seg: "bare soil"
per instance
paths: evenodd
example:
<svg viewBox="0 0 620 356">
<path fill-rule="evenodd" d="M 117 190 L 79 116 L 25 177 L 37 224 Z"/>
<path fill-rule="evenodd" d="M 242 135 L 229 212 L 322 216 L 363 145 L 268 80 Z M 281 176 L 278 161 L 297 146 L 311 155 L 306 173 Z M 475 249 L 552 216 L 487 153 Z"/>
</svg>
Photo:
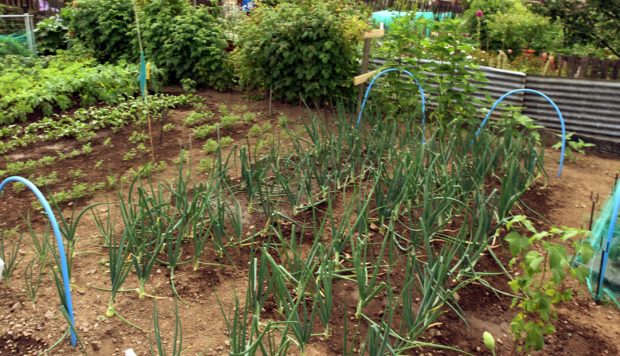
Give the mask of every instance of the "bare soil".
<svg viewBox="0 0 620 356">
<path fill-rule="evenodd" d="M 183 348 L 186 355 L 228 355 L 228 338 L 220 304 L 227 313 L 233 309 L 235 296 L 244 299 L 247 282 L 247 249 L 243 249 L 229 259 L 218 258 L 214 251 L 207 251 L 208 265 L 195 272 L 190 265 L 181 266 L 175 274 L 177 287 L 182 299 L 179 306 L 183 327 Z M 150 336 L 118 318 L 106 318 L 109 278 L 105 262 L 107 256 L 90 215 L 86 215 L 78 230 L 79 242 L 73 268 L 72 285 L 77 328 L 86 353 L 96 355 L 122 355 L 124 350 L 132 348 L 141 356 L 149 353 Z M 600 206 L 609 196 L 620 162 L 617 157 L 591 154 L 579 158 L 576 163 L 567 163 L 562 178 L 555 178 L 558 152 L 548 149 L 546 153 L 546 164 L 549 177 L 547 184 L 538 186 L 527 193 L 520 207 L 541 227 L 560 226 L 587 227 L 590 210 L 590 191 L 600 194 Z M 21 255 L 23 259 L 9 284 L 0 283 L 0 355 L 37 354 L 53 345 L 65 332 L 67 324 L 59 310 L 57 293 L 48 274 L 40 289 L 38 303 L 33 308 L 25 293 L 23 277 L 25 265 L 33 258 L 31 242 L 26 235 Z M 425 333 L 422 340 L 457 347 L 470 354 L 488 354 L 482 342 L 482 333 L 489 330 L 498 342 L 498 355 L 514 355 L 516 347 L 511 337 L 510 323 L 516 312 L 510 309 L 511 298 L 497 294 L 479 284 L 473 284 L 459 292 L 459 304 L 464 313 L 465 321 L 451 310 L 446 310 L 435 325 Z M 620 311 L 611 306 L 594 304 L 584 288 L 575 285 L 579 292 L 574 300 L 560 307 L 556 334 L 547 338 L 542 355 L 619 355 Z M 132 147 L 128 140 L 133 129 L 130 125 L 117 133 L 101 132 L 93 143 L 93 152 L 46 168 L 47 172 L 57 171 L 64 181 L 52 189 L 65 189 L 71 185 L 70 170 L 81 169 L 87 174 L 78 181 L 92 183 L 104 181 L 107 175 L 120 175 L 145 163 L 150 157 L 144 154 L 126 162 L 120 158 Z M 169 347 L 172 339 L 174 302 L 166 267 L 158 267 L 147 286 L 147 292 L 157 297 L 139 300 L 136 292 L 123 292 L 117 298 L 117 311 L 126 319 L 146 330 L 151 330 L 153 303 L 157 302 L 162 335 Z M 316 336 L 305 352 L 306 355 L 344 354 L 344 320 L 348 322 L 348 341 L 365 337 L 367 325 L 353 318 L 357 298 L 354 285 L 339 280 L 333 288 L 336 294 L 332 326 L 333 336 L 327 341 Z M 171 179 L 176 173 L 174 162 L 182 148 L 189 149 L 194 163 L 205 156 L 200 149 L 203 141 L 193 141 L 189 130 L 181 123 L 190 110 L 175 110 L 168 119 L 176 125 L 174 131 L 163 133 L 161 144 L 156 130 L 156 159 L 168 162 L 167 168 L 155 176 L 155 180 Z M 221 103 L 245 105 L 259 116 L 259 123 L 269 120 L 276 126 L 278 114 L 286 115 L 292 121 L 308 114 L 304 108 L 274 103 L 270 118 L 268 101 L 253 101 L 235 93 L 200 92 L 210 109 Z M 15 193 L 9 190 L 3 195 L 0 206 L 0 229 L 15 227 L 23 222 L 17 212 L 30 210 L 32 199 L 27 192 Z M 71 140 L 34 145 L 21 160 L 38 158 L 58 150 L 69 150 L 80 146 Z M 69 216 L 73 207 L 117 199 L 115 190 L 111 189 L 65 207 L 65 215 Z M 66 339 L 50 353 L 54 355 L 78 355 L 81 351 L 72 349 Z M 454 351 L 430 348 L 410 350 L 415 355 L 453 355 Z M 245 213 L 244 231 L 254 231 L 265 221 Z M 486 271 L 501 271 L 489 256 L 483 256 L 477 268 Z M 508 291 L 507 277 L 500 275 L 487 279 L 498 290 Z M 246 140 L 248 125 L 227 133 L 237 140 Z M 382 311 L 381 301 L 370 305 L 365 311 L 379 316 Z M 509 256 L 499 244 L 495 251 L 506 265 Z M 130 276 L 123 287 L 129 289 L 137 287 L 135 276 Z M 45 227 L 43 216 L 33 215 L 39 231 Z M 113 146 L 103 147 L 102 142 L 110 136 Z M 105 161 L 99 168 L 93 168 L 98 161 Z"/>
</svg>

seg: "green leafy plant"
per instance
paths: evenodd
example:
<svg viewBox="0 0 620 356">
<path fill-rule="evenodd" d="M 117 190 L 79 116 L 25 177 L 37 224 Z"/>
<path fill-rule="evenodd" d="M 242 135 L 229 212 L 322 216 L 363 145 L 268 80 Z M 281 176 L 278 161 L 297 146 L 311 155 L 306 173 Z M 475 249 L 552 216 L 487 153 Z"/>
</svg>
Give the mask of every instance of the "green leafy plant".
<svg viewBox="0 0 620 356">
<path fill-rule="evenodd" d="M 274 7 L 259 6 L 240 28 L 239 41 L 234 57 L 237 73 L 243 86 L 256 86 L 272 90 L 275 96 L 292 102 L 298 101 L 300 97 L 313 101 L 320 101 L 324 99 L 333 99 L 340 96 L 350 97 L 352 84 L 351 79 L 358 69 L 358 60 L 357 44 L 366 25 L 362 15 L 346 10 L 346 4 L 340 4 L 341 10 L 326 2 L 281 3 Z"/>
<path fill-rule="evenodd" d="M 224 137 L 223 137 L 218 140 L 214 139 L 210 139 L 206 141 L 202 148 L 203 152 L 207 154 L 213 153 L 217 151 L 219 147 L 226 147 L 231 145 L 234 141 L 231 137 L 227 136 L 226 136 Z"/>
<path fill-rule="evenodd" d="M 94 52 L 97 59 L 102 62 L 115 62 L 122 59 L 133 60 L 138 58 L 138 54 L 135 50 L 134 33 L 135 29 L 133 1 L 101 0 L 80 0 L 74 6 L 63 11 L 61 17 L 68 19 L 68 24 L 70 36 L 78 40 L 81 45 Z"/>
<path fill-rule="evenodd" d="M 537 231 L 532 222 L 522 215 L 518 215 L 508 220 L 505 227 L 508 233 L 505 237 L 512 255 L 511 266 L 516 264 L 523 271 L 509 282 L 512 291 L 519 296 L 513 299 L 512 306 L 518 308 L 519 312 L 511 323 L 511 329 L 516 340 L 520 343 L 519 349 L 526 352 L 543 349 L 544 343 L 544 337 L 555 332 L 554 322 L 557 314 L 554 306 L 561 302 L 570 300 L 573 294 L 572 290 L 565 287 L 566 278 L 571 275 L 581 282 L 584 282 L 590 271 L 583 264 L 573 268 L 570 263 L 571 259 L 564 244 L 570 240 L 587 234 L 588 232 L 572 228 L 553 228 L 548 231 Z M 586 264 L 593 254 L 591 246 L 584 240 L 572 241 L 577 254 L 583 257 Z M 557 238 L 562 242 L 553 242 Z M 525 231 L 523 235 L 519 230 Z"/>
<path fill-rule="evenodd" d="M 210 124 L 206 124 L 197 127 L 193 129 L 194 137 L 197 139 L 206 139 L 210 136 L 217 131 L 218 127 L 217 125 Z"/>
<path fill-rule="evenodd" d="M 185 125 L 190 127 L 198 125 L 203 124 L 214 118 L 215 114 L 213 112 L 207 111 L 194 111 L 187 116 L 184 121 Z"/>
<path fill-rule="evenodd" d="M 19 120 L 25 120 L 27 115 L 39 110 L 46 116 L 52 115 L 54 109 L 66 110 L 78 104 L 84 106 L 93 105 L 99 102 L 110 104 L 122 102 L 137 92 L 138 86 L 135 80 L 138 70 L 136 65 L 103 65 L 96 63 L 91 57 L 74 54 L 65 54 L 42 59 L 37 59 L 30 63 L 22 63 L 18 62 L 0 71 L 0 90 L 3 94 L 0 98 L 0 124 L 9 124 Z"/>
<path fill-rule="evenodd" d="M 65 18 L 61 15 L 56 15 L 39 21 L 36 25 L 35 34 L 37 42 L 37 49 L 40 54 L 49 55 L 56 54 L 58 50 L 66 50 L 68 46 L 68 25 Z"/>
<path fill-rule="evenodd" d="M 566 134 L 566 142 L 567 144 L 565 152 L 566 156 L 570 162 L 576 162 L 578 158 L 577 154 L 585 155 L 586 153 L 585 149 L 595 147 L 596 145 L 592 143 L 588 143 L 584 142 L 581 138 L 577 139 L 578 140 L 573 139 L 574 133 L 573 132 Z M 552 148 L 558 150 L 563 146 L 561 141 L 553 145 Z M 555 135 L 558 136 L 561 138 L 561 135 Z"/>
<path fill-rule="evenodd" d="M 148 2 L 143 6 L 141 14 L 144 18 L 143 36 L 147 56 L 164 72 L 168 82 L 179 82 L 183 79 L 186 87 L 188 83 L 187 79 L 191 79 L 196 86 L 206 86 L 221 90 L 228 88 L 232 83 L 232 72 L 229 64 L 226 50 L 228 46 L 224 32 L 224 24 L 215 11 L 207 7 L 200 7 L 194 8 L 189 2 L 182 0 L 153 0 Z"/>
</svg>

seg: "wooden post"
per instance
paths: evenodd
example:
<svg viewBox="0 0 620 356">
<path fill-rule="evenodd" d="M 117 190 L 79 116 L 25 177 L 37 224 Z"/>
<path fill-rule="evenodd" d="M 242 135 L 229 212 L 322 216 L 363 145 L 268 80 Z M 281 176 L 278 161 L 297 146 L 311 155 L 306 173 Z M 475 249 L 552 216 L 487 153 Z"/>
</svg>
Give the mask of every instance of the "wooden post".
<svg viewBox="0 0 620 356">
<path fill-rule="evenodd" d="M 371 43 L 372 39 L 368 38 L 365 38 L 364 41 L 363 54 L 360 72 L 361 76 L 362 75 L 368 72 L 370 56 Z M 361 109 L 361 105 L 363 98 L 365 88 L 365 84 L 363 83 L 359 85 L 358 94 L 358 108 L 357 113 L 359 113 Z"/>
<path fill-rule="evenodd" d="M 374 75 L 374 72 L 368 73 L 370 58 L 370 52 L 371 48 L 372 40 L 376 38 L 381 38 L 385 35 L 384 25 L 382 22 L 379 29 L 375 29 L 368 31 L 364 33 L 364 41 L 363 54 L 361 66 L 360 71 L 360 75 L 354 79 L 354 85 L 359 85 L 358 94 L 358 107 L 357 114 L 359 115 L 361 109 L 361 105 L 363 98 L 365 87 L 365 83 L 368 79 Z M 356 81 L 359 78 L 363 78 L 361 82 Z"/>
</svg>

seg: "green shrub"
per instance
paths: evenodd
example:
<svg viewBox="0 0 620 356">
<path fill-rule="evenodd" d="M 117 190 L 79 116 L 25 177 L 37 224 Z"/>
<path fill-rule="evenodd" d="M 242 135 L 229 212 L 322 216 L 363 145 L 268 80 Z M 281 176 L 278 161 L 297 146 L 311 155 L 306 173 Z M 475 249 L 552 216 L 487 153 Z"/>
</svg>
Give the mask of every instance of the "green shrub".
<svg viewBox="0 0 620 356">
<path fill-rule="evenodd" d="M 178 83 L 185 79 L 192 79 L 199 86 L 207 86 L 220 90 L 228 88 L 231 84 L 232 73 L 228 66 L 226 50 L 228 46 L 223 30 L 223 22 L 206 7 L 193 8 L 186 0 L 152 0 L 144 8 L 144 27 L 143 31 L 145 48 L 148 58 L 164 71 L 168 82 Z"/>
<path fill-rule="evenodd" d="M 480 47 L 487 49 L 511 49 L 515 56 L 525 47 L 543 51 L 552 51 L 561 47 L 563 40 L 563 33 L 562 26 L 558 23 L 553 23 L 549 18 L 536 14 L 520 0 L 474 0 L 469 4 L 469 8 L 464 14 L 464 20 L 471 35 L 480 41 Z M 481 17 L 476 16 L 479 9 L 483 13 Z"/>
<path fill-rule="evenodd" d="M 332 3 L 318 2 L 303 2 L 299 4 L 291 3 L 281 3 L 274 7 L 260 6 L 249 16 L 240 30 L 238 47 L 234 56 L 237 73 L 241 85 L 247 87 L 260 87 L 272 89 L 274 96 L 295 102 L 301 96 L 308 100 L 318 101 L 343 95 L 348 96 L 351 92 L 352 80 L 358 69 L 358 43 L 366 25 L 355 12 L 337 9 Z"/>
<path fill-rule="evenodd" d="M 500 12 L 493 15 L 488 22 L 488 28 L 490 37 L 493 42 L 500 43 L 501 49 L 512 49 L 513 53 L 518 53 L 524 48 L 529 48 L 541 51 L 552 51 L 562 46 L 563 39 L 562 34 L 562 25 L 551 23 L 549 18 L 539 15 L 533 13 L 524 5 L 517 1 L 511 10 L 504 12 Z"/>
<path fill-rule="evenodd" d="M 57 15 L 40 21 L 36 26 L 35 33 L 37 44 L 37 49 L 39 53 L 44 55 L 55 54 L 59 49 L 63 50 L 67 49 L 67 39 L 68 27 L 64 17 Z"/>
<path fill-rule="evenodd" d="M 135 49 L 134 40 L 134 30 L 135 32 L 133 2 L 129 0 L 80 0 L 75 7 L 68 9 L 63 13 L 69 20 L 69 27 L 72 35 L 88 49 L 94 52 L 96 58 L 102 62 L 113 62 L 123 59 L 138 59 L 138 54 Z"/>
</svg>

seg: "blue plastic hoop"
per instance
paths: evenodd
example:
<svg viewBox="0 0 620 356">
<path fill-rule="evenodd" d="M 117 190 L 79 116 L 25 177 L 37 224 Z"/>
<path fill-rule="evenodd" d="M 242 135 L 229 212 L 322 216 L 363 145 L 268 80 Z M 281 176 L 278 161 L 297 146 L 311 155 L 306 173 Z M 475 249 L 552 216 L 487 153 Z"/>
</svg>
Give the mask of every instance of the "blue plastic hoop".
<svg viewBox="0 0 620 356">
<path fill-rule="evenodd" d="M 365 109 L 369 95 L 373 86 L 377 79 L 390 72 L 399 71 L 407 75 L 412 78 L 415 83 L 418 87 L 421 100 L 422 112 L 422 116 L 421 125 L 424 134 L 426 116 L 425 117 L 426 108 L 425 93 L 423 88 L 418 80 L 412 73 L 408 71 L 403 69 L 394 68 L 390 68 L 384 70 L 380 72 L 372 79 L 367 88 L 361 105 L 356 124 L 356 127 L 359 127 L 363 113 Z M 423 136 L 423 143 L 425 140 L 424 135 Z"/>
<path fill-rule="evenodd" d="M 542 92 L 530 89 L 518 89 L 507 92 L 503 95 L 494 103 L 476 132 L 475 137 L 478 137 L 480 133 L 484 126 L 491 116 L 493 112 L 496 108 L 503 100 L 512 95 L 518 93 L 522 92 L 534 94 L 541 96 L 549 102 L 556 112 L 559 119 L 560 120 L 562 136 L 561 141 L 562 142 L 561 149 L 561 154 L 559 166 L 558 171 L 558 177 L 562 177 L 561 176 L 563 169 L 565 152 L 566 140 L 566 135 L 565 124 L 563 116 L 560 110 L 553 100 L 543 93 Z"/>
<path fill-rule="evenodd" d="M 71 325 L 70 331 L 71 337 L 71 344 L 75 347 L 77 342 L 77 338 L 75 332 L 75 324 L 70 285 L 67 263 L 62 236 L 55 216 L 49 204 L 41 192 L 33 183 L 26 179 L 18 176 L 14 176 L 5 179 L 0 185 L 0 194 L 8 183 L 15 182 L 21 183 L 28 187 L 35 195 L 38 199 L 46 212 L 56 238 L 58 246 L 58 251 L 61 262 L 61 273 L 62 273 L 66 302 L 66 306 Z"/>
</svg>

